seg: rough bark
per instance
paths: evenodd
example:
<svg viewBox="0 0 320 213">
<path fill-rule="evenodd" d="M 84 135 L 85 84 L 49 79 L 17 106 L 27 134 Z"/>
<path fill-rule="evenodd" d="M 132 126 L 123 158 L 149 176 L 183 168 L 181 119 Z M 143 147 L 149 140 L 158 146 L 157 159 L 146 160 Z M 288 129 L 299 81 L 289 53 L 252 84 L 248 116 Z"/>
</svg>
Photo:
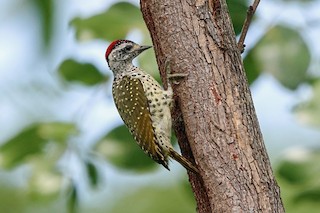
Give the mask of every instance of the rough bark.
<svg viewBox="0 0 320 213">
<path fill-rule="evenodd" d="M 176 108 L 173 113 L 175 121 L 175 129 L 183 155 L 196 162 L 201 174 L 197 176 L 188 172 L 197 203 L 197 210 L 202 213 L 219 212 L 284 212 L 280 196 L 279 188 L 274 178 L 259 126 L 245 74 L 239 49 L 236 44 L 235 36 L 229 16 L 225 0 L 141 0 L 141 7 L 144 18 L 152 37 L 159 67 L 163 67 L 165 60 L 169 57 L 172 73 L 189 73 L 187 77 L 178 85 L 174 86 Z M 160 69 L 163 77 L 164 70 Z"/>
</svg>

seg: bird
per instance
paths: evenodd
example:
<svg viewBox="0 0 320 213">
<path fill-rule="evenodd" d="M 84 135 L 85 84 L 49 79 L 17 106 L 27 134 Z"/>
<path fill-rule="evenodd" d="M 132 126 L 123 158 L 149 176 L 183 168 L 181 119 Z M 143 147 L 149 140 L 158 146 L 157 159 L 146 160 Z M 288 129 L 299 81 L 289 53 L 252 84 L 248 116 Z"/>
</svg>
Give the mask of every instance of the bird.
<svg viewBox="0 0 320 213">
<path fill-rule="evenodd" d="M 175 151 L 171 143 L 171 130 L 172 126 L 171 109 L 173 102 L 173 91 L 171 86 L 169 77 L 170 73 L 167 73 L 168 82 L 168 89 L 163 89 L 157 81 L 150 75 L 145 72 L 140 68 L 133 65 L 131 61 L 140 54 L 153 46 L 140 45 L 130 40 L 116 40 L 110 43 L 105 53 L 105 59 L 114 76 L 112 88 L 112 93 L 116 107 L 122 119 L 137 143 L 144 152 L 156 162 L 162 165 L 169 170 L 168 162 L 169 156 L 177 161 L 188 170 L 196 173 L 200 173 L 196 166 L 184 157 Z M 172 76 L 179 77 L 183 77 L 186 75 L 172 74 Z"/>
</svg>

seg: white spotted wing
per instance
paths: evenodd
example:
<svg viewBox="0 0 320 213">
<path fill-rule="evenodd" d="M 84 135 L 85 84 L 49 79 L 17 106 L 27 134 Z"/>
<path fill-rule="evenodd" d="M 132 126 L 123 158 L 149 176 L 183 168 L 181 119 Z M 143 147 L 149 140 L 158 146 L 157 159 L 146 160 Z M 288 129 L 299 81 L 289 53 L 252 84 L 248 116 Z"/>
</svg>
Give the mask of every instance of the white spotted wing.
<svg viewBox="0 0 320 213">
<path fill-rule="evenodd" d="M 161 152 L 160 148 L 157 144 L 149 110 L 148 101 L 144 91 L 142 83 L 139 79 L 128 76 L 124 76 L 119 80 L 115 80 L 113 84 L 113 95 L 115 102 L 117 108 L 121 117 L 135 139 L 143 150 L 152 158 L 159 163 L 167 167 L 167 163 L 165 158 Z"/>
</svg>

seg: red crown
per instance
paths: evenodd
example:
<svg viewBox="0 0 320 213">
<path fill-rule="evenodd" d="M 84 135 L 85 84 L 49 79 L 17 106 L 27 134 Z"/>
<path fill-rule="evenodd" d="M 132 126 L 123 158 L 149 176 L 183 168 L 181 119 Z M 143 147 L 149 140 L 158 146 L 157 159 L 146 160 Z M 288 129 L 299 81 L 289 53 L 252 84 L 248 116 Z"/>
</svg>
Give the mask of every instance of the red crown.
<svg viewBox="0 0 320 213">
<path fill-rule="evenodd" d="M 117 46 L 123 43 L 130 42 L 132 41 L 126 40 L 116 40 L 112 42 L 108 47 L 106 51 L 105 56 L 105 57 L 108 62 L 108 57 L 112 50 Z"/>
</svg>

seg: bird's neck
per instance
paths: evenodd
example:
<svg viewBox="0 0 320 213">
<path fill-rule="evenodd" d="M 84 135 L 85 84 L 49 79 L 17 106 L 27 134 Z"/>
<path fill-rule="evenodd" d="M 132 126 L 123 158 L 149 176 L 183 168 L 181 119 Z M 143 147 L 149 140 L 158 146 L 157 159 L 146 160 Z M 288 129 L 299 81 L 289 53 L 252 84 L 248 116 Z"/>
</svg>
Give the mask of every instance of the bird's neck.
<svg viewBox="0 0 320 213">
<path fill-rule="evenodd" d="M 123 61 L 121 62 L 111 62 L 113 63 L 109 64 L 110 68 L 113 72 L 115 77 L 120 75 L 124 75 L 125 74 L 133 71 L 137 69 L 138 68 L 134 66 L 131 62 L 125 63 L 123 63 Z"/>
</svg>

